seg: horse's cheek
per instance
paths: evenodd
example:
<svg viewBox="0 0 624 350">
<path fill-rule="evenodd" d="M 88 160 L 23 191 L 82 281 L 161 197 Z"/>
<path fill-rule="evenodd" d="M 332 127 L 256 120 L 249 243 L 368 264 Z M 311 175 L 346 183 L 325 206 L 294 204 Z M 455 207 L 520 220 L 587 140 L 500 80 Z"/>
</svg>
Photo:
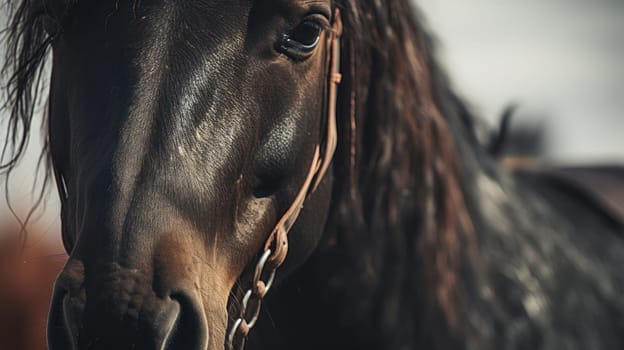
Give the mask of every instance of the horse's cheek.
<svg viewBox="0 0 624 350">
<path fill-rule="evenodd" d="M 299 218 L 289 234 L 289 252 L 284 266 L 279 269 L 278 277 L 286 276 L 291 272 L 306 262 L 315 250 L 325 231 L 325 227 L 329 214 L 332 188 L 333 186 L 333 175 L 330 168 L 321 182 L 318 188 L 307 198 Z"/>
</svg>

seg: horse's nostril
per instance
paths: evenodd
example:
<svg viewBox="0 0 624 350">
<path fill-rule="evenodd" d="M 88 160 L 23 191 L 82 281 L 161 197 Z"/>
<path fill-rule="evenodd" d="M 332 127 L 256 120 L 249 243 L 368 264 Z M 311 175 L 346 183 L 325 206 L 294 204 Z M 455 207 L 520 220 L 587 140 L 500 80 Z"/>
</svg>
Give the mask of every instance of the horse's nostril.
<svg viewBox="0 0 624 350">
<path fill-rule="evenodd" d="M 77 334 L 75 333 L 77 326 L 74 321 L 74 317 L 69 310 L 72 310 L 68 303 L 68 296 L 67 291 L 57 288 L 54 293 L 51 304 L 48 325 L 48 346 L 50 350 L 59 349 L 74 349 L 76 346 L 75 339 Z"/>
<path fill-rule="evenodd" d="M 207 323 L 200 305 L 191 298 L 185 294 L 179 293 L 171 295 L 171 298 L 179 303 L 180 309 L 174 324 L 171 328 L 167 336 L 165 349 L 171 350 L 178 349 L 206 349 L 208 346 L 208 340 Z"/>
</svg>

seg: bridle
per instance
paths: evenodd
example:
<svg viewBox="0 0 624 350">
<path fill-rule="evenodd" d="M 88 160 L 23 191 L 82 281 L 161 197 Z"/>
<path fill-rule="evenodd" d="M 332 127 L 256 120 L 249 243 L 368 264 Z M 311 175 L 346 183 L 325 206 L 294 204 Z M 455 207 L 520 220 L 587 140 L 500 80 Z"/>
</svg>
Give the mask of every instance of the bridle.
<svg viewBox="0 0 624 350">
<path fill-rule="evenodd" d="M 342 22 L 339 9 L 335 9 L 332 26 L 329 32 L 329 38 L 327 42 L 328 55 L 327 60 L 328 64 L 326 116 L 326 134 L 324 140 L 324 145 L 319 144 L 315 146 L 314 156 L 307 176 L 291 205 L 274 227 L 265 244 L 263 252 L 256 264 L 251 286 L 243 295 L 239 317 L 235 320 L 226 340 L 226 350 L 240 350 L 244 348 L 247 336 L 258 320 L 262 301 L 270 289 L 274 281 L 277 269 L 284 263 L 288 250 L 288 234 L 298 217 L 308 196 L 317 189 L 332 160 L 337 144 L 336 111 L 337 88 L 342 78 L 340 71 L 340 39 L 342 32 Z"/>
</svg>

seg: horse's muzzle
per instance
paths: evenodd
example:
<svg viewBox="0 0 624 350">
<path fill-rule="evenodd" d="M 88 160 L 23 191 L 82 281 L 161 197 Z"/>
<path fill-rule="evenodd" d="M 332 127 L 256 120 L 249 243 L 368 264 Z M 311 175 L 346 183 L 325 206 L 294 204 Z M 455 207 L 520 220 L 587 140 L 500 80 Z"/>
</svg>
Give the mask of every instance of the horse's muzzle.
<svg viewBox="0 0 624 350">
<path fill-rule="evenodd" d="M 52 301 L 48 325 L 48 345 L 51 350 L 86 349 L 132 349 L 136 350 L 207 349 L 209 340 L 207 322 L 199 299 L 194 297 L 192 293 L 179 289 L 162 297 L 155 295 L 151 288 L 144 288 L 144 283 L 130 271 L 119 269 L 110 273 L 109 281 L 116 281 L 100 289 L 84 288 L 84 279 L 75 280 L 80 274 L 68 272 L 67 266 L 57 281 Z"/>
</svg>

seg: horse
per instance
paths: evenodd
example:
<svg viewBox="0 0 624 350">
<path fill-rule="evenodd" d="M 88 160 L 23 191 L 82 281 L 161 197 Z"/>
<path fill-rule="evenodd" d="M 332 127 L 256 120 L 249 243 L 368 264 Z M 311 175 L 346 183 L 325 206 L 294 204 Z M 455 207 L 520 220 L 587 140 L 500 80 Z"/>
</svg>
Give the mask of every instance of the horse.
<svg viewBox="0 0 624 350">
<path fill-rule="evenodd" d="M 48 321 L 49 349 L 362 349 L 624 349 L 624 247 L 622 219 L 607 207 L 538 169 L 511 172 L 502 167 L 479 136 L 479 120 L 453 88 L 435 57 L 435 41 L 409 0 L 260 0 L 246 1 L 212 0 L 175 1 L 159 0 L 23 0 L 12 3 L 5 68 L 9 133 L 4 169 L 9 172 L 21 157 L 43 82 L 47 80 L 46 57 L 51 53 L 46 125 L 48 159 L 61 201 L 62 236 L 69 258 L 56 281 Z"/>
</svg>

